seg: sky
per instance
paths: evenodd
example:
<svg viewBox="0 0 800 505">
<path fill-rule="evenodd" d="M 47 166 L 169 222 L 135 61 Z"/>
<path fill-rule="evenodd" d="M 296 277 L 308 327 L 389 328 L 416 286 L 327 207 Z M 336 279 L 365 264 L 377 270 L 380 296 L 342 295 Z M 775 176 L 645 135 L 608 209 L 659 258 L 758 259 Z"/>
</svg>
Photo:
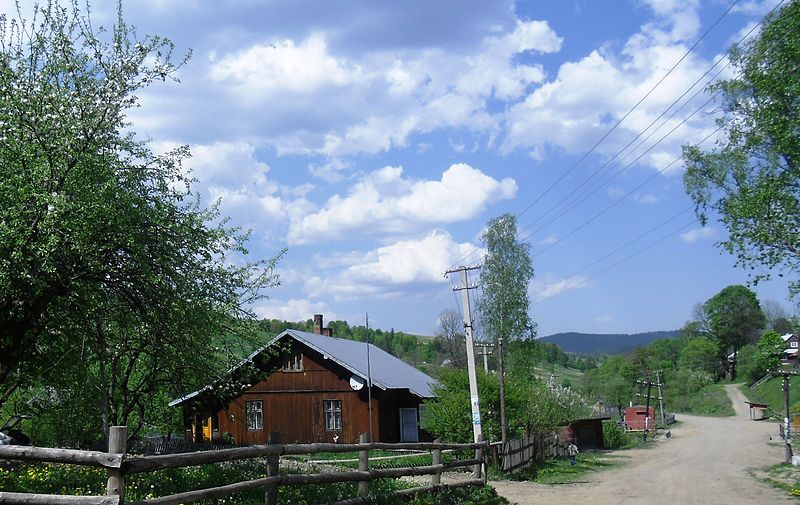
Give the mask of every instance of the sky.
<svg viewBox="0 0 800 505">
<path fill-rule="evenodd" d="M 535 275 L 529 286 L 531 314 L 541 336 L 558 332 L 629 333 L 680 328 L 692 315 L 692 308 L 728 285 L 747 283 L 747 273 L 716 245 L 726 234 L 717 221 L 701 228 L 683 188 L 681 145 L 714 146 L 717 103 L 705 87 L 712 78 L 732 76 L 725 54 L 730 45 L 758 31 L 758 22 L 779 0 L 585 0 L 471 1 L 125 0 L 124 17 L 139 33 L 166 36 L 176 44 L 176 55 L 192 54 L 178 73 L 181 83 L 157 83 L 139 94 L 140 107 L 130 111 L 131 128 L 158 153 L 185 143 L 193 154 L 184 167 L 197 180 L 193 188 L 205 205 L 217 201 L 231 223 L 253 231 L 248 243 L 251 259 L 269 258 L 288 248 L 277 269 L 282 283 L 252 308 L 261 317 L 306 321 L 316 312 L 360 326 L 368 312 L 371 327 L 431 335 L 441 310 L 462 308 L 445 270 L 482 262 L 481 235 L 490 219 L 507 212 L 518 216 L 519 240 L 529 244 Z M 761 300 L 775 300 L 790 308 L 785 277 L 754 286 Z M 109 26 L 115 21 L 113 1 L 93 2 L 93 24 Z M 13 12 L 13 0 L 0 0 L 0 12 Z"/>
</svg>

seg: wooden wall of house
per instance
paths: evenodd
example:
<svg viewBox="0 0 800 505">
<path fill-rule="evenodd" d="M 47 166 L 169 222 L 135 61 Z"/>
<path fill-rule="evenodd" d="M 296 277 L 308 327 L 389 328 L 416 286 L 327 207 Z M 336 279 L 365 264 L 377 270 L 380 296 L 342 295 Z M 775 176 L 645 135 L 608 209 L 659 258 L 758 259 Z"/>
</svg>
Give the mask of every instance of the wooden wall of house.
<svg viewBox="0 0 800 505">
<path fill-rule="evenodd" d="M 369 431 L 369 416 L 367 387 L 355 392 L 350 386 L 349 380 L 352 374 L 344 368 L 305 347 L 303 354 L 303 371 L 290 371 L 279 370 L 249 389 L 225 408 L 216 412 L 220 434 L 226 432 L 230 433 L 237 443 L 265 443 L 270 432 L 280 432 L 283 442 L 325 442 L 356 443 L 360 433 Z M 326 431 L 323 404 L 324 400 L 342 400 L 342 422 L 341 431 Z M 263 404 L 263 426 L 261 430 L 247 430 L 245 403 L 250 400 L 261 400 Z M 380 431 L 381 417 L 378 407 L 377 388 L 373 388 L 373 438 L 381 441 L 386 439 Z"/>
</svg>

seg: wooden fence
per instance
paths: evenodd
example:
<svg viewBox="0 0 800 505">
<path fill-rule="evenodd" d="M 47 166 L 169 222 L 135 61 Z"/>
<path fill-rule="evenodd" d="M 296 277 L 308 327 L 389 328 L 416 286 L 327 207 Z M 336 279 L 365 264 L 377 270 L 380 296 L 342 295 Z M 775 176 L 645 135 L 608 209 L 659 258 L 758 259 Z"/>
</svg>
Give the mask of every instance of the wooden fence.
<svg viewBox="0 0 800 505">
<path fill-rule="evenodd" d="M 0 503 L 19 504 L 127 505 L 174 505 L 207 499 L 222 498 L 239 492 L 264 490 L 266 505 L 276 505 L 279 486 L 286 486 L 348 482 L 359 482 L 358 496 L 335 504 L 342 505 L 369 503 L 369 482 L 375 479 L 430 475 L 432 484 L 396 492 L 399 497 L 433 491 L 441 487 L 441 475 L 444 471 L 459 468 L 472 468 L 472 478 L 449 486 L 455 487 L 485 484 L 485 455 L 488 451 L 488 444 L 482 441 L 471 444 L 448 444 L 437 441 L 430 443 L 369 443 L 367 434 L 362 434 L 359 444 L 336 444 L 324 443 L 302 444 L 280 444 L 278 434 L 271 434 L 268 444 L 238 448 L 176 454 L 145 456 L 126 454 L 126 427 L 112 427 L 108 452 L 16 446 L 0 446 L 0 459 L 34 462 L 47 462 L 100 467 L 108 470 L 107 491 L 104 496 L 77 496 L 0 492 Z M 125 502 L 125 477 L 132 474 L 254 458 L 267 458 L 267 477 L 211 488 L 196 490 L 134 502 Z M 324 452 L 338 453 L 359 451 L 359 470 L 329 473 L 297 474 L 279 474 L 280 455 L 306 455 Z M 431 451 L 433 464 L 426 466 L 380 469 L 369 469 L 369 450 L 396 450 L 398 449 Z M 475 451 L 475 458 L 441 463 L 441 450 Z"/>
<path fill-rule="evenodd" d="M 491 445 L 493 465 L 505 473 L 513 474 L 533 465 L 537 461 L 544 461 L 548 453 L 548 449 L 553 450 L 553 439 L 552 435 L 536 434 L 531 435 L 525 435 L 520 439 L 515 439 L 509 440 L 504 444 L 498 442 Z"/>
</svg>

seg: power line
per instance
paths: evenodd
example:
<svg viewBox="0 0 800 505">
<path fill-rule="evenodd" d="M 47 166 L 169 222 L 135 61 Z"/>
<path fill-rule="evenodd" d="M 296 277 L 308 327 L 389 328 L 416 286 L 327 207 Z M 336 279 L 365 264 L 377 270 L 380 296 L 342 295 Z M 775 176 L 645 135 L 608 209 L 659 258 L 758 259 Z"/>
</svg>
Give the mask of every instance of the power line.
<svg viewBox="0 0 800 505">
<path fill-rule="evenodd" d="M 543 302 L 573 289 L 583 286 L 589 281 L 626 262 L 652 248 L 693 225 L 697 222 L 693 219 L 654 242 L 644 247 L 600 271 L 580 281 L 580 282 L 554 294 L 540 299 L 536 303 L 537 305 Z M 547 290 L 541 290 L 533 294 L 541 293 Z M 577 274 L 573 274 L 567 278 L 572 277 Z"/>
<path fill-rule="evenodd" d="M 520 218 L 545 196 L 548 192 L 560 182 L 591 154 L 634 110 L 660 86 L 663 82 L 686 58 L 699 44 L 721 21 L 732 9 L 740 0 L 734 0 L 728 7 L 665 74 L 661 77 L 657 83 L 635 104 L 586 152 L 575 162 L 566 171 L 527 206 L 515 217 Z M 478 252 L 481 248 L 475 247 L 472 251 L 468 253 L 455 264 L 461 264 Z M 715 67 L 723 58 L 719 58 L 712 66 L 709 71 Z M 661 115 L 662 115 L 674 105 L 674 101 Z M 768 15 L 772 13 L 780 4 L 777 5 Z M 763 19 L 754 26 L 760 25 L 763 21 Z M 636 136 L 638 138 L 643 132 Z M 696 82 L 689 89 L 695 86 Z M 704 76 L 709 72 L 707 71 Z M 753 31 L 755 27 L 749 33 Z"/>
<path fill-rule="evenodd" d="M 720 16 L 695 42 L 681 57 L 653 86 L 646 94 L 642 97 L 585 153 L 566 171 L 549 186 L 530 204 L 521 212 L 516 217 L 520 217 L 533 207 L 536 203 L 556 185 L 560 182 L 593 152 L 632 112 L 660 86 L 663 82 L 689 55 L 700 43 L 721 21 L 732 9 L 741 0 L 734 0 L 724 12 Z"/>
<path fill-rule="evenodd" d="M 525 238 L 529 238 L 532 234 L 540 231 L 564 215 L 584 202 L 591 196 L 601 189 L 606 184 L 632 166 L 653 149 L 668 136 L 679 128 L 698 112 L 704 108 L 714 100 L 714 95 L 702 105 L 696 109 L 668 132 L 657 142 L 641 153 L 637 157 L 614 173 L 609 179 L 602 184 L 597 186 L 588 193 L 541 226 L 529 233 Z M 619 201 L 623 200 L 640 189 L 645 185 L 653 180 L 675 163 L 681 160 L 683 157 L 678 157 L 669 164 L 658 171 L 654 175 L 647 179 L 645 183 L 638 186 L 618 200 L 613 203 L 609 208 L 615 206 Z M 560 242 L 563 238 L 550 245 L 553 246 Z M 706 141 L 708 137 L 701 142 Z M 718 128 L 714 133 L 720 129 Z M 570 235 L 574 232 L 570 232 Z"/>
<path fill-rule="evenodd" d="M 680 155 L 633 189 L 618 199 L 571 231 L 546 247 L 537 253 L 532 254 L 534 257 L 542 254 L 556 245 L 560 243 L 565 239 L 573 235 L 604 214 L 619 204 L 676 163 L 682 159 Z M 702 144 L 726 126 L 727 121 L 710 133 L 696 145 Z"/>
<path fill-rule="evenodd" d="M 608 160 L 572 191 L 527 225 L 520 229 L 520 233 L 541 220 L 577 192 L 623 153 L 638 139 L 654 125 L 714 69 L 728 56 L 724 55 L 720 57 L 688 88 L 676 99 L 656 118 L 643 130 L 636 135 L 628 144 L 619 150 Z M 633 148 L 613 164 L 611 168 L 618 166 L 631 155 L 690 103 L 725 71 L 732 63 L 729 61 L 711 77 L 703 87 L 699 89 L 679 107 L 673 110 L 671 114 L 646 136 Z M 734 44 L 740 44 L 750 36 L 763 22 L 763 20 L 756 24 Z M 565 211 L 535 230 L 534 233 L 551 224 L 566 213 Z M 573 203 L 567 211 L 574 208 L 596 191 L 591 191 L 583 196 L 577 204 Z M 621 172 L 617 173 L 600 183 L 599 187 L 604 186 Z M 669 135 L 665 135 L 649 148 L 648 151 L 653 149 Z M 683 124 L 691 117 L 698 112 L 699 108 L 682 121 Z M 718 96 L 721 92 L 717 91 L 711 98 Z M 677 129 L 673 128 L 670 133 Z M 778 5 L 773 10 L 777 9 Z"/>
</svg>

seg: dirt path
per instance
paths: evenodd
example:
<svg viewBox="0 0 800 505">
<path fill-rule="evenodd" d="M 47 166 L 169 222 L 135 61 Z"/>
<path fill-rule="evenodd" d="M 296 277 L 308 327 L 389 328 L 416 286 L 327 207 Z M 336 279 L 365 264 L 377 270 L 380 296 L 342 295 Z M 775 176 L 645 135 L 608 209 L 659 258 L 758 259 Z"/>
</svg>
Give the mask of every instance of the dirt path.
<svg viewBox="0 0 800 505">
<path fill-rule="evenodd" d="M 616 454 L 629 458 L 624 465 L 588 476 L 584 482 L 558 485 L 545 485 L 522 482 L 490 482 L 502 496 L 519 505 L 581 504 L 614 505 L 633 503 L 646 503 L 650 505 L 740 505 L 798 503 L 777 490 L 757 481 L 750 476 L 747 469 L 779 463 L 783 460 L 783 447 L 776 443 L 768 443 L 770 434 L 776 439 L 777 425 L 772 423 L 750 421 L 744 397 L 736 386 L 725 386 L 738 415 L 731 418 L 716 418 L 682 415 L 677 416 L 681 424 L 671 430 L 672 438 L 656 443 L 654 448 L 623 451 Z"/>
</svg>

